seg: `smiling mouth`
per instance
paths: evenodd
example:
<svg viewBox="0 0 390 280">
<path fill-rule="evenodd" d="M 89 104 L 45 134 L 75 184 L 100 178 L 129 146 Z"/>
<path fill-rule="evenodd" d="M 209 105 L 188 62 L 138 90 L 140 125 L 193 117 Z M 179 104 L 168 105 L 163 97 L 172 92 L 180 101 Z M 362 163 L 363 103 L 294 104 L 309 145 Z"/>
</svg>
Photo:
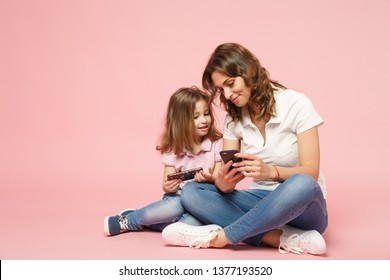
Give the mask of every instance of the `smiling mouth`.
<svg viewBox="0 0 390 280">
<path fill-rule="evenodd" d="M 231 99 L 231 102 L 235 103 L 237 100 L 239 96 L 238 94 L 234 99 Z"/>
</svg>

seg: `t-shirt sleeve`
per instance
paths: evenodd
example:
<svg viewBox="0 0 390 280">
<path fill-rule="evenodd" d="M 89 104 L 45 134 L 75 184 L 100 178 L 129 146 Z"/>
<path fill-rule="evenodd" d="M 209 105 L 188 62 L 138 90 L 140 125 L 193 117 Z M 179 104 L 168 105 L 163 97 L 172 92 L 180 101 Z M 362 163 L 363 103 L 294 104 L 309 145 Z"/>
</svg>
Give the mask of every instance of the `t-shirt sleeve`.
<svg viewBox="0 0 390 280">
<path fill-rule="evenodd" d="M 214 143 L 214 156 L 215 162 L 218 162 L 222 160 L 220 154 L 221 149 L 222 151 L 223 142 L 222 138 L 218 140 Z"/>
<path fill-rule="evenodd" d="M 232 117 L 228 114 L 227 114 L 225 119 L 224 126 L 223 139 L 232 140 L 241 140 L 242 138 L 239 134 L 239 129 L 237 129 L 240 124 L 239 123 L 235 124 L 234 123 Z"/>
<path fill-rule="evenodd" d="M 175 159 L 176 155 L 173 153 L 163 153 L 161 156 L 161 160 L 163 165 L 171 166 L 175 166 L 176 159 L 175 161 Z"/>
<path fill-rule="evenodd" d="M 293 122 L 293 126 L 297 134 L 299 134 L 316 126 L 323 125 L 324 121 L 315 109 L 310 99 L 303 94 L 299 93 L 296 98 L 290 112 L 292 116 L 294 116 Z"/>
</svg>

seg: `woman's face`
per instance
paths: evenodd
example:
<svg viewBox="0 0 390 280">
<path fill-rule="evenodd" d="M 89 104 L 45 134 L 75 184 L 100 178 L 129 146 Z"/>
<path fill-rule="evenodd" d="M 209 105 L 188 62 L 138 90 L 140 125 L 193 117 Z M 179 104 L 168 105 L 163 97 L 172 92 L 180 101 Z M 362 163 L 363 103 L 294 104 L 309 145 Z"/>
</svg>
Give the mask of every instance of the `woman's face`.
<svg viewBox="0 0 390 280">
<path fill-rule="evenodd" d="M 234 103 L 237 107 L 241 107 L 245 106 L 248 102 L 251 96 L 251 90 L 245 83 L 244 79 L 240 76 L 236 77 L 230 77 L 220 72 L 214 71 L 211 76 L 213 82 L 218 94 L 223 94 L 225 98 L 229 100 Z"/>
</svg>

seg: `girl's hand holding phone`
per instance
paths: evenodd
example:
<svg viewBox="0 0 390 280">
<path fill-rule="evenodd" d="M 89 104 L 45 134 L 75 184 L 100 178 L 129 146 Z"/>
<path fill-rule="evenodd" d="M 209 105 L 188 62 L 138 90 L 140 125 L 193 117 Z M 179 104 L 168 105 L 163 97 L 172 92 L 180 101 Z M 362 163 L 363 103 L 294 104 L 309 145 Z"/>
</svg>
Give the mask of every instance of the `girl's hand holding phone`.
<svg viewBox="0 0 390 280">
<path fill-rule="evenodd" d="M 205 171 L 202 170 L 198 172 L 196 172 L 195 177 L 195 181 L 198 182 L 210 182 L 212 178 L 213 168 L 209 168 L 209 172 Z"/>
<path fill-rule="evenodd" d="M 169 193 L 175 193 L 180 187 L 180 185 L 182 181 L 179 179 L 175 179 L 173 180 L 164 180 L 163 184 L 163 188 L 164 192 Z"/>
</svg>

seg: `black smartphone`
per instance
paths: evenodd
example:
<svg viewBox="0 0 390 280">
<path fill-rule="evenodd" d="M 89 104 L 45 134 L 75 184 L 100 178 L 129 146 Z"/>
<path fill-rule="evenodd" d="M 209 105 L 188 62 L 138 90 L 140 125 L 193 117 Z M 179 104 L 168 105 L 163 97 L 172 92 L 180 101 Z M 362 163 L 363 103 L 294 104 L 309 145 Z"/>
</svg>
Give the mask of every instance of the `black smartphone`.
<svg viewBox="0 0 390 280">
<path fill-rule="evenodd" d="M 193 169 L 185 170 L 181 172 L 175 173 L 174 173 L 167 175 L 167 180 L 170 180 L 179 179 L 183 181 L 190 180 L 194 178 L 196 173 L 204 169 L 202 168 L 195 168 Z"/>
<path fill-rule="evenodd" d="M 233 163 L 237 162 L 242 161 L 242 158 L 235 157 L 234 154 L 238 153 L 240 151 L 236 150 L 221 150 L 220 153 L 221 157 L 225 164 L 231 160 L 233 161 Z M 229 169 L 229 171 L 233 169 L 235 167 L 231 166 Z"/>
</svg>

